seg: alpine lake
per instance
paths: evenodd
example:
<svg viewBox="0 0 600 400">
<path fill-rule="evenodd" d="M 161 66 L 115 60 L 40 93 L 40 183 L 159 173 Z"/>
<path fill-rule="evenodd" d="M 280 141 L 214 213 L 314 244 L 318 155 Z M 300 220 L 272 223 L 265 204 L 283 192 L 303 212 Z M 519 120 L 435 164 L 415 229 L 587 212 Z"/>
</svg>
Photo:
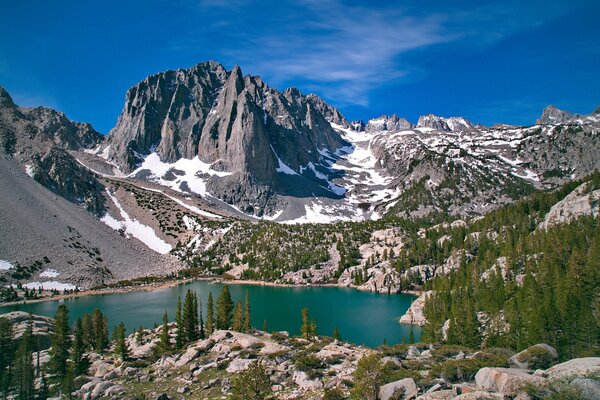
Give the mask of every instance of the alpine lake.
<svg viewBox="0 0 600 400">
<path fill-rule="evenodd" d="M 399 323 L 399 318 L 404 314 L 416 297 L 409 294 L 380 294 L 339 287 L 287 287 L 249 284 L 230 284 L 229 288 L 234 302 L 243 301 L 247 289 L 250 297 L 252 327 L 262 330 L 265 325 L 268 331 L 287 331 L 293 335 L 300 335 L 301 311 L 305 306 L 309 308 L 311 317 L 316 321 L 319 334 L 331 336 L 336 326 L 343 340 L 356 344 L 375 347 L 385 342 L 392 344 L 404 342 L 408 343 L 411 329 L 416 342 L 421 337 L 420 326 Z M 77 318 L 98 308 L 108 317 L 110 333 L 116 324 L 123 322 L 129 332 L 139 327 L 150 328 L 161 323 L 164 310 L 168 312 L 169 320 L 174 320 L 178 297 L 184 298 L 188 289 L 195 290 L 204 313 L 209 292 L 213 295 L 215 302 L 224 284 L 201 280 L 150 291 L 137 291 L 125 293 L 103 294 L 0 307 L 0 314 L 18 310 L 40 315 L 53 317 L 59 305 L 64 303 L 68 307 L 72 325 Z"/>
</svg>

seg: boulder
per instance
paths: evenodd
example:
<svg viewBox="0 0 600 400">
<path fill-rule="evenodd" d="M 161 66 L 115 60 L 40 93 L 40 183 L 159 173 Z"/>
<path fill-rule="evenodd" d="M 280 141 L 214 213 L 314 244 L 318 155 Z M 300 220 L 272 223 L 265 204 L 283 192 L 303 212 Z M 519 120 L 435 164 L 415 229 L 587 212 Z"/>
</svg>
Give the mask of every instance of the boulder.
<svg viewBox="0 0 600 400">
<path fill-rule="evenodd" d="M 473 392 L 462 394 L 454 398 L 456 400 L 458 399 L 463 400 L 504 400 L 504 395 L 497 393 L 491 393 L 483 391 L 476 391 Z"/>
<path fill-rule="evenodd" d="M 190 362 L 196 358 L 200 355 L 200 351 L 196 348 L 192 347 L 189 347 L 186 351 L 175 363 L 175 367 L 181 367 L 188 364 Z"/>
<path fill-rule="evenodd" d="M 302 389 L 307 390 L 318 390 L 323 387 L 323 383 L 318 380 L 310 380 L 305 372 L 301 371 L 295 371 L 293 377 L 293 382 L 297 385 Z"/>
<path fill-rule="evenodd" d="M 582 377 L 582 378 L 594 373 L 600 373 L 600 357 L 590 357 L 584 358 L 573 359 L 563 363 L 554 366 L 546 370 L 544 374 L 548 379 L 557 379 Z"/>
<path fill-rule="evenodd" d="M 236 358 L 230 363 L 226 370 L 229 373 L 236 373 L 241 372 L 247 370 L 250 366 L 255 361 L 250 359 L 244 359 Z"/>
<path fill-rule="evenodd" d="M 422 395 L 417 397 L 416 400 L 449 400 L 454 398 L 454 394 L 452 390 L 441 390 L 443 391 L 439 391 Z"/>
<path fill-rule="evenodd" d="M 508 361 L 510 367 L 522 369 L 530 369 L 547 368 L 554 363 L 554 361 L 558 359 L 558 352 L 552 347 L 546 344 L 541 343 L 530 347 L 512 356 Z"/>
<path fill-rule="evenodd" d="M 105 392 L 109 389 L 114 386 L 114 383 L 113 383 L 109 381 L 102 381 L 97 383 L 91 393 L 91 398 L 94 399 L 98 398 L 105 395 Z"/>
<path fill-rule="evenodd" d="M 384 400 L 395 399 L 398 393 L 403 394 L 402 399 L 408 400 L 416 398 L 418 391 L 416 384 L 412 378 L 406 378 L 397 381 L 386 384 L 380 387 L 379 392 L 379 399 Z"/>
<path fill-rule="evenodd" d="M 576 378 L 570 384 L 575 387 L 581 390 L 581 394 L 583 398 L 591 400 L 595 400 L 600 399 L 600 381 L 592 379 Z"/>
<path fill-rule="evenodd" d="M 546 379 L 537 376 L 531 375 L 520 369 L 502 368 L 496 368 L 486 367 L 479 370 L 475 376 L 475 380 L 478 388 L 486 391 L 497 392 L 510 396 L 516 396 L 526 384 L 543 385 L 546 383 Z"/>
<path fill-rule="evenodd" d="M 11 322 L 13 329 L 13 338 L 16 342 L 20 339 L 28 327 L 31 318 L 32 328 L 32 338 L 34 339 L 33 343 L 39 343 L 41 351 L 50 347 L 50 333 L 53 328 L 53 319 L 49 317 L 34 315 L 21 311 L 14 311 L 6 314 L 1 314 L 0 318 L 4 318 Z"/>
</svg>

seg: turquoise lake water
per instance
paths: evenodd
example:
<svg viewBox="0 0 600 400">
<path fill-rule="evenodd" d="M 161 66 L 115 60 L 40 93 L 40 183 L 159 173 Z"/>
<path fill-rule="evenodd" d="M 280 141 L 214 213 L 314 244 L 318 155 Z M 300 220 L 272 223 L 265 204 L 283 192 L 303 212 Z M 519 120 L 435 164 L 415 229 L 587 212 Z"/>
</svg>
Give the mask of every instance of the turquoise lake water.
<svg viewBox="0 0 600 400">
<path fill-rule="evenodd" d="M 283 287 L 235 284 L 228 286 L 234 301 L 244 301 L 245 289 L 249 291 L 253 327 L 262 329 L 265 319 L 268 331 L 284 330 L 296 335 L 299 334 L 301 323 L 301 309 L 308 306 L 311 316 L 316 320 L 319 334 L 332 335 L 334 327 L 338 328 L 343 340 L 374 347 L 386 340 L 388 344 L 399 343 L 404 339 L 407 343 L 412 328 L 416 340 L 420 339 L 421 329 L 417 326 L 401 324 L 397 321 L 406 311 L 416 296 L 405 294 L 388 295 L 364 292 L 349 288 L 327 287 Z M 215 303 L 223 284 L 206 281 L 195 281 L 168 288 L 152 291 L 88 296 L 64 300 L 0 307 L 0 314 L 14 310 L 19 310 L 53 317 L 59 304 L 66 304 L 70 311 L 71 322 L 85 313 L 90 313 L 97 307 L 108 317 L 110 328 L 123 321 L 129 331 L 142 325 L 147 328 L 161 322 L 163 313 L 166 309 L 170 320 L 174 319 L 178 295 L 184 298 L 187 289 L 195 290 L 205 310 L 208 293 L 212 292 Z"/>
</svg>

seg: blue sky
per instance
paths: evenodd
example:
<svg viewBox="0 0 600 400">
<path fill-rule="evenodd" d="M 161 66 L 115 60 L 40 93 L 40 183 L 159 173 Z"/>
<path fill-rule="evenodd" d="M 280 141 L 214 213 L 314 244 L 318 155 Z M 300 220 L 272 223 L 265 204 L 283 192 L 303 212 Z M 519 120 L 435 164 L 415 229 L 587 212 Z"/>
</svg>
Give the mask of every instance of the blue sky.
<svg viewBox="0 0 600 400">
<path fill-rule="evenodd" d="M 61 110 L 74 120 L 88 121 L 105 134 L 113 127 L 122 108 L 126 90 L 148 75 L 160 71 L 191 66 L 207 59 L 217 60 L 229 68 L 238 63 L 244 72 L 261 76 L 274 88 L 298 87 L 303 93 L 315 92 L 340 109 L 349 120 L 366 119 L 393 112 L 415 122 L 421 114 L 462 115 L 475 122 L 531 124 L 548 103 L 574 112 L 589 113 L 600 103 L 600 2 L 595 0 L 444 1 L 428 0 L 395 1 L 285 0 L 255 2 L 246 0 L 114 1 L 2 1 L 2 22 L 0 26 L 0 85 L 5 86 L 18 105 L 47 105 Z"/>
</svg>

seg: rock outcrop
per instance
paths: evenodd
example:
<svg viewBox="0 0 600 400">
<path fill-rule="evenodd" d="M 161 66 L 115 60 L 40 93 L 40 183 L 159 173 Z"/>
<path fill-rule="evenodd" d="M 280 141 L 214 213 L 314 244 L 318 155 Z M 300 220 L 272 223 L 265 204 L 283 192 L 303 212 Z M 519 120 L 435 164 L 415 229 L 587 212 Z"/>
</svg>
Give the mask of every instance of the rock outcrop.
<svg viewBox="0 0 600 400">
<path fill-rule="evenodd" d="M 475 380 L 478 387 L 486 391 L 497 392 L 503 395 L 512 396 L 516 396 L 525 389 L 527 385 L 543 386 L 547 381 L 543 378 L 529 374 L 520 369 L 500 368 L 493 368 L 487 367 L 479 370 L 475 376 Z"/>
<path fill-rule="evenodd" d="M 567 111 L 562 110 L 553 105 L 549 105 L 544 109 L 542 114 L 540 118 L 536 120 L 536 124 L 556 124 L 564 122 L 572 118 L 573 114 Z"/>
<path fill-rule="evenodd" d="M 411 305 L 407 311 L 400 319 L 399 323 L 404 323 L 420 325 L 425 325 L 426 319 L 423 313 L 424 308 L 426 299 L 434 293 L 433 291 L 428 291 L 419 296 Z"/>
<path fill-rule="evenodd" d="M 594 217 L 600 215 L 600 189 L 593 189 L 592 184 L 588 182 L 581 185 L 571 192 L 561 201 L 553 205 L 539 226 L 540 229 L 546 229 L 556 224 L 567 223 L 581 216 L 590 216 Z"/>
</svg>

